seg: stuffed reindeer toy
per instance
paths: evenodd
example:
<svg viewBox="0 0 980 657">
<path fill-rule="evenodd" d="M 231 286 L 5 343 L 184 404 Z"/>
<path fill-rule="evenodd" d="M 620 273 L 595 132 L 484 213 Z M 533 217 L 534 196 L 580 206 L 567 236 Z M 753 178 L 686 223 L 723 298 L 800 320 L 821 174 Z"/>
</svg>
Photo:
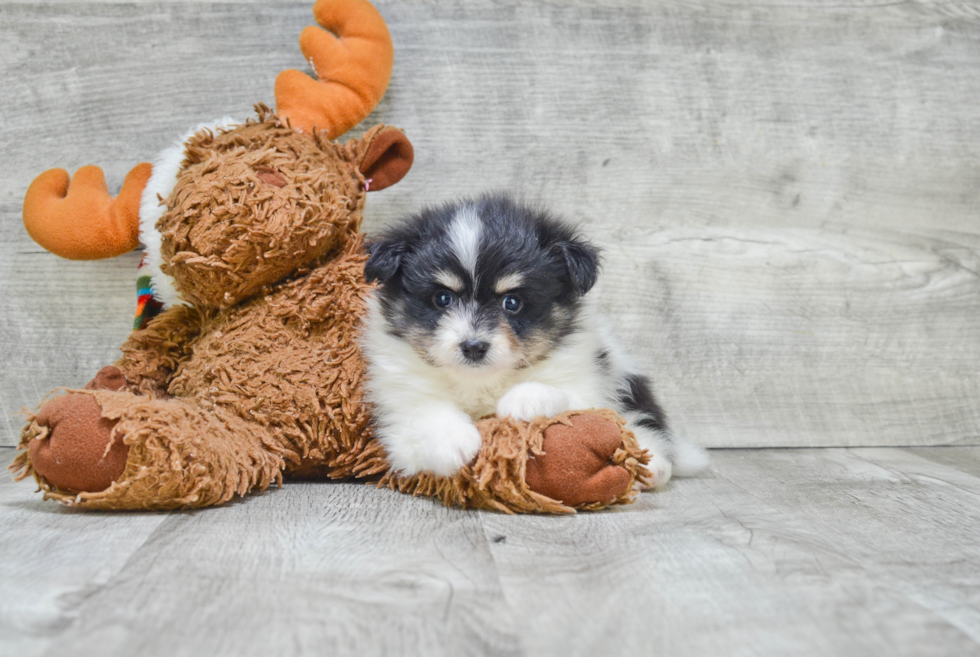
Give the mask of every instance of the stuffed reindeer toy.
<svg viewBox="0 0 980 657">
<path fill-rule="evenodd" d="M 565 513 L 633 501 L 635 482 L 645 474 L 646 456 L 621 418 L 606 410 L 575 411 L 527 422 L 489 416 L 478 423 L 484 443 L 476 459 L 451 478 L 424 472 L 409 478 L 390 472 L 383 448 L 373 436 L 371 410 L 361 394 L 365 371 L 358 339 L 359 322 L 373 287 L 364 280 L 365 251 L 360 227 L 366 195 L 397 183 L 410 170 L 414 149 L 399 129 L 378 125 L 342 145 L 333 141 L 368 116 L 387 88 L 393 60 L 391 39 L 381 15 L 365 0 L 318 0 L 313 11 L 320 26 L 304 29 L 299 43 L 318 80 L 292 69 L 277 76 L 275 113 L 260 103 L 255 118 L 238 123 L 226 119 L 197 127 L 154 160 L 132 168 L 116 197 L 110 197 L 100 168 L 84 166 L 72 178 L 62 169 L 47 170 L 33 181 L 24 200 L 24 223 L 32 238 L 49 251 L 69 259 L 111 258 L 143 245 L 145 280 L 140 325 L 123 344 L 118 362 L 101 370 L 86 386 L 45 402 L 28 419 L 12 469 L 22 478 L 32 474 L 47 498 L 88 509 L 169 509 L 213 506 L 291 478 L 362 479 L 404 492 L 437 497 L 447 504 L 515 512 Z"/>
</svg>

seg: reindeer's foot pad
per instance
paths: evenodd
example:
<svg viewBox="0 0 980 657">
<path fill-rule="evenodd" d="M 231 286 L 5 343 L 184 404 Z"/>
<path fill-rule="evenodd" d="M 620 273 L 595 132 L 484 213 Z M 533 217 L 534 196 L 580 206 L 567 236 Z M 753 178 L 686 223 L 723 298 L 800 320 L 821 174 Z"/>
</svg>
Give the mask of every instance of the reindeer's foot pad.
<svg viewBox="0 0 980 657">
<path fill-rule="evenodd" d="M 588 504 L 606 504 L 614 501 L 631 487 L 632 479 L 630 470 L 614 461 L 614 455 L 623 443 L 621 429 L 616 423 L 595 415 L 580 415 L 573 418 L 570 424 L 553 424 L 544 430 L 542 444 L 543 454 L 533 456 L 527 463 L 526 482 L 531 490 L 573 507 Z"/>
<path fill-rule="evenodd" d="M 21 437 L 20 452 L 10 467 L 22 478 L 32 474 L 47 498 L 82 508 L 161 510 L 215 505 L 280 482 L 286 450 L 260 427 L 241 418 L 233 409 L 200 407 L 183 399 L 156 399 L 121 389 L 93 389 L 71 392 L 44 405 L 36 415 L 31 415 Z"/>
<path fill-rule="evenodd" d="M 51 485 L 61 490 L 73 492 L 96 492 L 105 490 L 124 473 L 128 456 L 128 446 L 112 433 L 117 421 L 102 417 L 102 407 L 92 395 L 75 393 L 59 397 L 46 404 L 35 417 L 28 430 L 33 434 L 26 444 L 32 468 Z"/>
<path fill-rule="evenodd" d="M 32 417 L 26 429 L 22 446 L 27 448 L 26 463 L 15 461 L 15 467 L 29 463 L 33 471 L 53 487 L 71 493 L 98 492 L 106 489 L 124 473 L 128 456 L 128 446 L 113 432 L 117 421 L 103 417 L 101 406 L 93 395 L 73 393 L 54 399 L 41 408 L 37 415 Z M 129 387 L 121 371 L 115 365 L 102 368 L 90 382 L 85 385 L 86 390 L 124 391 Z"/>
<path fill-rule="evenodd" d="M 115 366 L 107 366 L 100 369 L 94 378 L 83 387 L 87 390 L 98 390 L 121 391 L 129 390 L 129 386 L 121 370 Z"/>
</svg>

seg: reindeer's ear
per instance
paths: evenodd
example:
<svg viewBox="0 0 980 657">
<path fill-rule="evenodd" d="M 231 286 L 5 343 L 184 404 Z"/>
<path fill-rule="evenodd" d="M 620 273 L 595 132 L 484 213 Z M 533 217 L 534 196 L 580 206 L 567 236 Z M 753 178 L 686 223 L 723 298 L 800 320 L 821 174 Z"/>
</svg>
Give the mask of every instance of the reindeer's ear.
<svg viewBox="0 0 980 657">
<path fill-rule="evenodd" d="M 414 151 L 412 145 L 402 131 L 391 127 L 382 127 L 376 131 L 371 131 L 365 135 L 365 140 L 369 140 L 358 168 L 368 183 L 367 187 L 368 191 L 377 191 L 395 184 L 407 174 L 413 163 Z"/>
</svg>

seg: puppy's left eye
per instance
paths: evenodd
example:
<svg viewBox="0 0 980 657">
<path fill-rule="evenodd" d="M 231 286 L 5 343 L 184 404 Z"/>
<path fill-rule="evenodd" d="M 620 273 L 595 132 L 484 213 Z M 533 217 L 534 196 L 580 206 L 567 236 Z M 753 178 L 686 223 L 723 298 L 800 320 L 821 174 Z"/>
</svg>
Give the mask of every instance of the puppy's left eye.
<svg viewBox="0 0 980 657">
<path fill-rule="evenodd" d="M 515 295 L 508 295 L 503 298 L 502 306 L 505 311 L 512 314 L 519 312 L 523 306 L 523 303 L 521 299 Z"/>
</svg>

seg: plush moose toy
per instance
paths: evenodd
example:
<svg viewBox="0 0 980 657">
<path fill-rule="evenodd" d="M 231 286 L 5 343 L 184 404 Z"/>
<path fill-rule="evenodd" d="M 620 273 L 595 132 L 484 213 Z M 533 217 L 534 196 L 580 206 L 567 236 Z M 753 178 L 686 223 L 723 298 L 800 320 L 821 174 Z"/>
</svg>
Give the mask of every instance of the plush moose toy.
<svg viewBox="0 0 980 657">
<path fill-rule="evenodd" d="M 384 94 L 394 54 L 385 21 L 366 0 L 318 0 L 313 11 L 320 26 L 304 29 L 299 45 L 320 80 L 287 70 L 276 80 L 277 113 L 257 104 L 257 117 L 241 123 L 225 120 L 197 128 L 150 164 L 139 164 L 129 173 L 118 196 L 111 198 L 99 168 L 82 167 L 71 180 L 63 169 L 50 170 L 37 177 L 26 194 L 23 219 L 31 236 L 48 251 L 72 259 L 109 258 L 144 245 L 152 295 L 164 310 L 130 334 L 115 365 L 103 368 L 85 388 L 54 398 L 29 416 L 12 469 L 22 478 L 32 474 L 48 498 L 90 509 L 164 509 L 211 506 L 291 477 L 372 480 L 404 492 L 435 496 L 448 504 L 524 512 L 564 512 L 632 501 L 637 477 L 646 476 L 646 457 L 621 419 L 606 410 L 577 411 L 528 423 L 492 417 L 479 421 L 483 445 L 475 461 L 450 478 L 424 473 L 407 479 L 389 471 L 381 445 L 372 437 L 370 409 L 361 396 L 364 373 L 357 331 L 371 286 L 365 282 L 363 236 L 359 231 L 366 194 L 399 182 L 412 165 L 413 147 L 400 130 L 379 125 L 343 145 L 332 141 L 365 118 Z"/>
</svg>

